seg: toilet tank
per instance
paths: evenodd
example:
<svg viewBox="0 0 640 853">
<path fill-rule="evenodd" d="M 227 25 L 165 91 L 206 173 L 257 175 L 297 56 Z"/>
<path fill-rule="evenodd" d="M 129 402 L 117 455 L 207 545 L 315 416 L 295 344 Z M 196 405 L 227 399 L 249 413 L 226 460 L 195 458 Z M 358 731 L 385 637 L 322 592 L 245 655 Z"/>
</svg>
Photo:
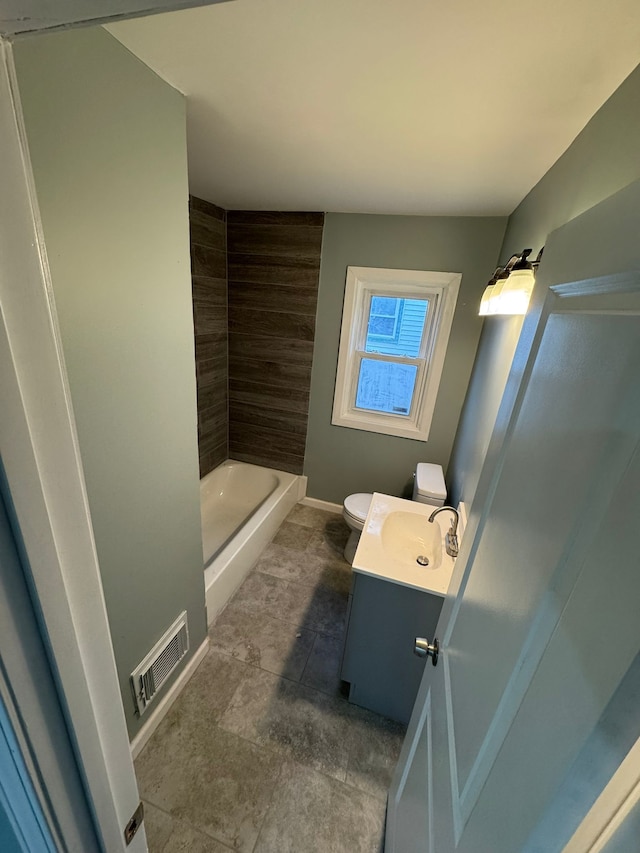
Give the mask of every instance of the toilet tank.
<svg viewBox="0 0 640 853">
<path fill-rule="evenodd" d="M 416 468 L 412 500 L 436 507 L 444 505 L 446 498 L 446 489 L 442 466 L 431 463 L 418 463 Z"/>
</svg>

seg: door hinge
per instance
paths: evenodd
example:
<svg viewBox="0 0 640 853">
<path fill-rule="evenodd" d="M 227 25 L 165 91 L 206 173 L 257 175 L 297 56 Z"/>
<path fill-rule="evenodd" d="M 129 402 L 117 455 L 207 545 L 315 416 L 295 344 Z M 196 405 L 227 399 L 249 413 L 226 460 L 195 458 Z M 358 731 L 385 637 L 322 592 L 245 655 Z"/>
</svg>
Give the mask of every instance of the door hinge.
<svg viewBox="0 0 640 853">
<path fill-rule="evenodd" d="M 126 845 L 129 845 L 137 832 L 144 819 L 144 808 L 142 802 L 140 802 L 134 813 L 124 829 L 124 836 Z"/>
</svg>

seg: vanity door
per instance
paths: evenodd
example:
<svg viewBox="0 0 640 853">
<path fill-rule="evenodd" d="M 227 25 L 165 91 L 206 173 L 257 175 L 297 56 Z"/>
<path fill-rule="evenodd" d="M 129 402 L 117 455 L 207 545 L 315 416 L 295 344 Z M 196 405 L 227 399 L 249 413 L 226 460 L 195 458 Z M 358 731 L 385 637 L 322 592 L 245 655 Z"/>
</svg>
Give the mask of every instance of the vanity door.
<svg viewBox="0 0 640 853">
<path fill-rule="evenodd" d="M 580 795 L 560 817 L 540 848 L 529 841 L 640 649 L 638 542 L 640 511 L 640 215 L 640 186 L 631 186 L 554 232 L 547 243 L 530 312 L 524 325 L 461 548 L 451 588 L 437 627 L 441 648 L 438 666 L 426 668 L 389 798 L 386 853 L 512 853 L 561 851 L 592 802 Z"/>
</svg>

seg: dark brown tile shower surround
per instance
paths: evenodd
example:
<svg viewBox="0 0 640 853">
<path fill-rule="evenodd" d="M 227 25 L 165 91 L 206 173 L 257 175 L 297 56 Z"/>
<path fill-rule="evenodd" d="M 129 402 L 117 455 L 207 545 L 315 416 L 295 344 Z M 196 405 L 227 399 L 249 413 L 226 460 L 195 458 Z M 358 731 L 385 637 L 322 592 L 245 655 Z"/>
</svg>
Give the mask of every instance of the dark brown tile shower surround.
<svg viewBox="0 0 640 853">
<path fill-rule="evenodd" d="M 200 477 L 229 458 L 302 474 L 304 459 L 324 213 L 227 211 L 193 196 L 190 201 L 191 250 L 198 401 Z"/>
<path fill-rule="evenodd" d="M 226 212 L 219 207 L 194 197 L 190 197 L 189 209 L 190 215 L 192 281 L 195 340 L 200 476 L 202 477 L 229 457 L 228 432 L 228 300 L 226 234 Z"/>
<path fill-rule="evenodd" d="M 324 213 L 227 211 L 229 317 L 229 451 L 231 458 L 301 474 L 303 469 L 307 424 Z"/>
</svg>

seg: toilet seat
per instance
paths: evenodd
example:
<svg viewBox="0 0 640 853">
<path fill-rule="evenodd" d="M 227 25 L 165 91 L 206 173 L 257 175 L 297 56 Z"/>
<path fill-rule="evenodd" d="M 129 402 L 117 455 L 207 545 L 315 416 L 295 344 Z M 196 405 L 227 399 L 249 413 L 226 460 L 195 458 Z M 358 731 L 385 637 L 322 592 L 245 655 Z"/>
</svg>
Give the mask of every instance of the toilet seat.
<svg viewBox="0 0 640 853">
<path fill-rule="evenodd" d="M 371 503 L 373 497 L 373 493 L 355 493 L 347 497 L 344 502 L 344 513 L 362 528 L 365 522 Z"/>
</svg>

